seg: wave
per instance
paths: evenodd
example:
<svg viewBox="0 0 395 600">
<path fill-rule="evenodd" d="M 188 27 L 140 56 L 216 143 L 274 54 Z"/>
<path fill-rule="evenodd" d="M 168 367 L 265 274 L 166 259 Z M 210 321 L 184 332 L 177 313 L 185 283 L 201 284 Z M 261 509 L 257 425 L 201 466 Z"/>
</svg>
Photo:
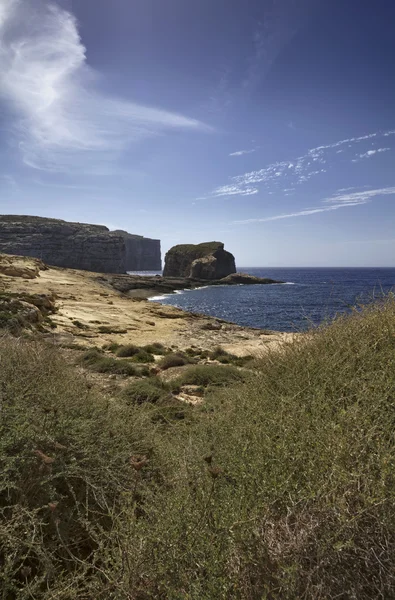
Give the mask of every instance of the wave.
<svg viewBox="0 0 395 600">
<path fill-rule="evenodd" d="M 160 301 L 165 299 L 173 295 L 172 293 L 168 293 L 168 294 L 159 295 L 150 297 L 147 299 L 150 301 Z"/>
</svg>

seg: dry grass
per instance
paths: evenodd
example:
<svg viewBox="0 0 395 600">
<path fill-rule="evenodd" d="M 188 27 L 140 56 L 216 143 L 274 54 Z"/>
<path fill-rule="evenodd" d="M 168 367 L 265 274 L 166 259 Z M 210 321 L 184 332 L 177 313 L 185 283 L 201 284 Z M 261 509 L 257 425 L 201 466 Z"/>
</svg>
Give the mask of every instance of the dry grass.
<svg viewBox="0 0 395 600">
<path fill-rule="evenodd" d="M 3 477 L 0 488 L 0 586 L 4 599 L 117 600 L 169 599 L 210 600 L 315 600 L 393 598 L 395 586 L 395 397 L 395 302 L 392 296 L 310 335 L 307 343 L 291 345 L 283 351 L 267 355 L 247 381 L 213 389 L 202 406 L 183 412 L 178 407 L 152 403 L 109 402 L 97 395 L 51 349 L 5 337 L 0 342 L 1 368 L 0 372 L 1 406 L 0 455 Z"/>
</svg>

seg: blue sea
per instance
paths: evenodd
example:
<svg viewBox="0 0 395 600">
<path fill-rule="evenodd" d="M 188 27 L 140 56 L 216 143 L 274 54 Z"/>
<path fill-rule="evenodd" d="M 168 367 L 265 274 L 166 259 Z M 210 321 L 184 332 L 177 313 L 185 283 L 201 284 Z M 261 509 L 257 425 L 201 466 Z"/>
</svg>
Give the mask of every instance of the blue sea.
<svg viewBox="0 0 395 600">
<path fill-rule="evenodd" d="M 317 325 L 359 304 L 368 302 L 395 288 L 395 268 L 241 268 L 238 270 L 260 277 L 268 277 L 286 282 L 286 285 L 258 285 L 216 286 L 180 292 L 150 299 L 153 301 L 175 306 L 189 311 L 202 313 L 234 322 L 240 325 L 282 331 L 302 331 L 313 325 Z"/>
</svg>

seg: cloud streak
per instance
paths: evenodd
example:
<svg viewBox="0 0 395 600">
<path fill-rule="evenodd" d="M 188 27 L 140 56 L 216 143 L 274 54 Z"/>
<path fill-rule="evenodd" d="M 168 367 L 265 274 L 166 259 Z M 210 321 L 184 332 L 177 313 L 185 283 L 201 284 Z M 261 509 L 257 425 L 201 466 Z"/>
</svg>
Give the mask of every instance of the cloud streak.
<svg viewBox="0 0 395 600">
<path fill-rule="evenodd" d="M 238 225 L 246 225 L 256 223 L 261 223 L 274 221 L 291 218 L 308 216 L 320 213 L 333 211 L 343 208 L 347 208 L 356 206 L 366 204 L 376 197 L 387 195 L 395 195 L 395 187 L 382 188 L 371 190 L 363 190 L 359 192 L 349 193 L 341 193 L 343 190 L 331 197 L 321 200 L 321 206 L 303 209 L 295 212 L 270 216 L 261 218 L 256 218 L 234 221 L 233 224 Z"/>
<path fill-rule="evenodd" d="M 86 170 L 95 166 L 96 173 L 131 145 L 147 137 L 157 135 L 169 130 L 206 131 L 211 129 L 197 120 L 161 109 L 144 106 L 105 95 L 97 90 L 98 75 L 86 63 L 86 52 L 79 35 L 75 18 L 71 13 L 43 0 L 0 0 L 0 98 L 8 105 L 14 124 L 13 133 L 18 142 L 25 164 L 38 169 L 53 171 Z"/>
<path fill-rule="evenodd" d="M 359 160 L 372 157 L 373 156 L 378 153 L 381 153 L 386 152 L 391 150 L 391 148 L 377 148 L 379 149 L 370 150 L 364 153 L 360 154 L 359 155 L 357 159 L 353 159 L 352 162 L 359 162 Z"/>
<path fill-rule="evenodd" d="M 238 195 L 243 196 L 248 195 L 245 190 L 253 188 L 255 194 L 262 190 L 270 193 L 300 186 L 331 169 L 335 161 L 342 160 L 346 162 L 352 161 L 348 153 L 353 152 L 352 156 L 355 156 L 354 146 L 370 142 L 376 138 L 395 136 L 395 129 L 383 133 L 377 132 L 362 136 L 344 139 L 333 143 L 309 149 L 305 154 L 290 160 L 274 162 L 261 169 L 244 173 L 230 178 L 230 183 L 216 188 L 204 198 L 206 199 L 227 196 L 224 192 L 228 189 L 232 191 L 230 195 L 234 196 Z M 360 153 L 358 161 L 363 158 L 368 157 L 391 150 L 391 148 L 379 148 Z"/>
<path fill-rule="evenodd" d="M 229 154 L 229 156 L 242 156 L 242 155 L 254 153 L 256 150 L 257 149 L 252 149 L 250 150 L 240 150 Z"/>
</svg>

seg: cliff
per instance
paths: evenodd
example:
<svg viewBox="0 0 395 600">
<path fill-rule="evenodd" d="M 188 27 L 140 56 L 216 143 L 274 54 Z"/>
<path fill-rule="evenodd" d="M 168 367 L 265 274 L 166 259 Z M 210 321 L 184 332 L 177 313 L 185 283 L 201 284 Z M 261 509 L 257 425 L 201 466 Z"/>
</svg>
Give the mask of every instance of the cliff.
<svg viewBox="0 0 395 600">
<path fill-rule="evenodd" d="M 161 262 L 160 241 L 130 234 L 124 231 L 116 231 L 110 232 L 106 226 L 78 223 L 74 223 L 56 219 L 30 216 L 8 215 L 0 215 L 0 253 L 36 257 L 51 265 L 62 267 L 109 273 L 124 273 L 130 270 L 161 270 Z"/>
<path fill-rule="evenodd" d="M 171 248 L 167 253 L 165 257 L 165 265 L 163 275 L 166 277 L 186 277 L 194 279 L 207 280 L 217 280 L 236 272 L 235 260 L 232 254 L 224 250 L 224 244 L 220 242 L 207 242 L 195 245 L 178 245 Z"/>
</svg>

